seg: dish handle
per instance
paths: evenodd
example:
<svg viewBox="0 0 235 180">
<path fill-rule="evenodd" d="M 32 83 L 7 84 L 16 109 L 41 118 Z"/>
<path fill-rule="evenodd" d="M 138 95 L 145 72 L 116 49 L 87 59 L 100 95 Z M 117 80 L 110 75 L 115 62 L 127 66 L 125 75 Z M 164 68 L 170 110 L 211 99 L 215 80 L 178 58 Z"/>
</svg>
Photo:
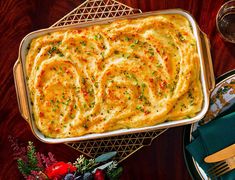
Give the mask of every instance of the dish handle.
<svg viewBox="0 0 235 180">
<path fill-rule="evenodd" d="M 213 68 L 212 60 L 210 50 L 210 42 L 207 36 L 204 32 L 200 31 L 200 34 L 202 42 L 201 41 L 202 45 L 202 46 L 204 61 L 206 74 L 206 78 L 208 87 L 208 92 L 209 90 L 210 94 L 215 87 L 215 78 Z"/>
<path fill-rule="evenodd" d="M 13 70 L 14 80 L 16 92 L 18 104 L 19 110 L 23 118 L 28 122 L 29 122 L 29 108 L 27 102 L 26 90 L 25 86 L 23 82 L 24 82 L 22 65 L 19 59 L 17 59 L 16 63 L 14 65 Z"/>
</svg>

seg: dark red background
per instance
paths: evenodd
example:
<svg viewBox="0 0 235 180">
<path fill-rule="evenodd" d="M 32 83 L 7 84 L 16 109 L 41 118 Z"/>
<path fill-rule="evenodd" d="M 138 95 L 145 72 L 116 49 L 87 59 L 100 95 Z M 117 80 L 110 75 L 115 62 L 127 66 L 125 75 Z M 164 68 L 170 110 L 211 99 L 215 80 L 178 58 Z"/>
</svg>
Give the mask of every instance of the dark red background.
<svg viewBox="0 0 235 180">
<path fill-rule="evenodd" d="M 13 159 L 8 136 L 12 135 L 24 142 L 30 140 L 34 142 L 39 152 L 46 153 L 50 151 L 54 153 L 58 160 L 69 161 L 73 161 L 81 154 L 63 144 L 57 145 L 50 145 L 39 142 L 32 134 L 28 125 L 20 115 L 18 108 L 12 72 L 13 66 L 18 56 L 18 50 L 20 42 L 26 34 L 37 29 L 49 27 L 66 14 L 83 2 L 79 0 L 22 0 L 18 1 L 14 0 L 0 0 L 0 94 L 0 179 L 21 179 L 22 177 L 17 169 L 16 163 Z M 182 137 L 183 139 L 183 127 L 171 128 L 154 141 L 151 146 L 143 148 L 127 159 L 121 165 L 125 168 L 121 179 L 191 179 L 186 167 L 183 156 Z M 180 0 L 119 0 L 132 7 L 139 8 L 144 12 L 154 10 L 173 8 L 181 8 L 190 12 L 195 18 L 200 27 L 209 37 L 211 44 L 211 50 L 215 75 L 217 77 L 223 73 L 235 68 L 235 45 L 223 41 L 216 30 L 215 19 L 217 11 L 225 1 L 219 0 L 186 0 L 188 1 Z"/>
</svg>

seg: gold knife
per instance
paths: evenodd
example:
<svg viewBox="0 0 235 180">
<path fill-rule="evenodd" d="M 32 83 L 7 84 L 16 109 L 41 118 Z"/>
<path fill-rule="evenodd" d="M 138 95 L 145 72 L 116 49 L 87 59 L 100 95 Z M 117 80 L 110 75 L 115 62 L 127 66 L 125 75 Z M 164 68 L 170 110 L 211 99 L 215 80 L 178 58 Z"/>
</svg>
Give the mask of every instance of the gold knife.
<svg viewBox="0 0 235 180">
<path fill-rule="evenodd" d="M 207 163 L 212 163 L 224 160 L 229 158 L 235 156 L 235 144 L 234 144 L 232 145 L 231 145 L 213 154 L 208 156 L 203 160 Z"/>
</svg>

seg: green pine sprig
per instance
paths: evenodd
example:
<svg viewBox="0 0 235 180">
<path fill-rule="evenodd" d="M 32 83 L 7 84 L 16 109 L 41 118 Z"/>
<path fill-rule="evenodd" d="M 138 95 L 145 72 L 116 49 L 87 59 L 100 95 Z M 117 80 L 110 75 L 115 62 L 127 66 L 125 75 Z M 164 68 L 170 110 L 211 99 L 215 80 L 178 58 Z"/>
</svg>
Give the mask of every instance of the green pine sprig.
<svg viewBox="0 0 235 180">
<path fill-rule="evenodd" d="M 17 160 L 17 165 L 20 172 L 24 175 L 28 175 L 32 172 L 31 171 L 26 163 L 20 158 L 18 159 Z"/>
<path fill-rule="evenodd" d="M 29 166 L 33 169 L 31 170 L 37 170 L 37 165 L 38 161 L 37 160 L 35 146 L 34 148 L 33 142 L 29 141 L 28 144 L 27 154 L 28 162 Z"/>
<path fill-rule="evenodd" d="M 19 171 L 24 175 L 30 175 L 31 173 L 31 171 L 39 171 L 42 169 L 37 166 L 38 162 L 36 154 L 36 150 L 33 144 L 34 143 L 30 141 L 28 142 L 27 151 L 27 160 L 24 161 L 24 160 L 20 158 L 18 160 L 17 158 L 17 163 Z"/>
</svg>

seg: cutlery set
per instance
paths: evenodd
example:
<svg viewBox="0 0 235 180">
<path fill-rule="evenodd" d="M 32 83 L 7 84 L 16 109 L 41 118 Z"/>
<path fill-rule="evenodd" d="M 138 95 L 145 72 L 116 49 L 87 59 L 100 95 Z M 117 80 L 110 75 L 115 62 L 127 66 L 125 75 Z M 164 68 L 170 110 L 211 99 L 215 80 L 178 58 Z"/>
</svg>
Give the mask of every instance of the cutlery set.
<svg viewBox="0 0 235 180">
<path fill-rule="evenodd" d="M 207 172 L 210 177 L 213 178 L 219 177 L 235 169 L 235 144 L 232 145 L 227 147 L 211 155 L 208 156 L 203 160 L 207 163 L 215 163 Z"/>
</svg>

